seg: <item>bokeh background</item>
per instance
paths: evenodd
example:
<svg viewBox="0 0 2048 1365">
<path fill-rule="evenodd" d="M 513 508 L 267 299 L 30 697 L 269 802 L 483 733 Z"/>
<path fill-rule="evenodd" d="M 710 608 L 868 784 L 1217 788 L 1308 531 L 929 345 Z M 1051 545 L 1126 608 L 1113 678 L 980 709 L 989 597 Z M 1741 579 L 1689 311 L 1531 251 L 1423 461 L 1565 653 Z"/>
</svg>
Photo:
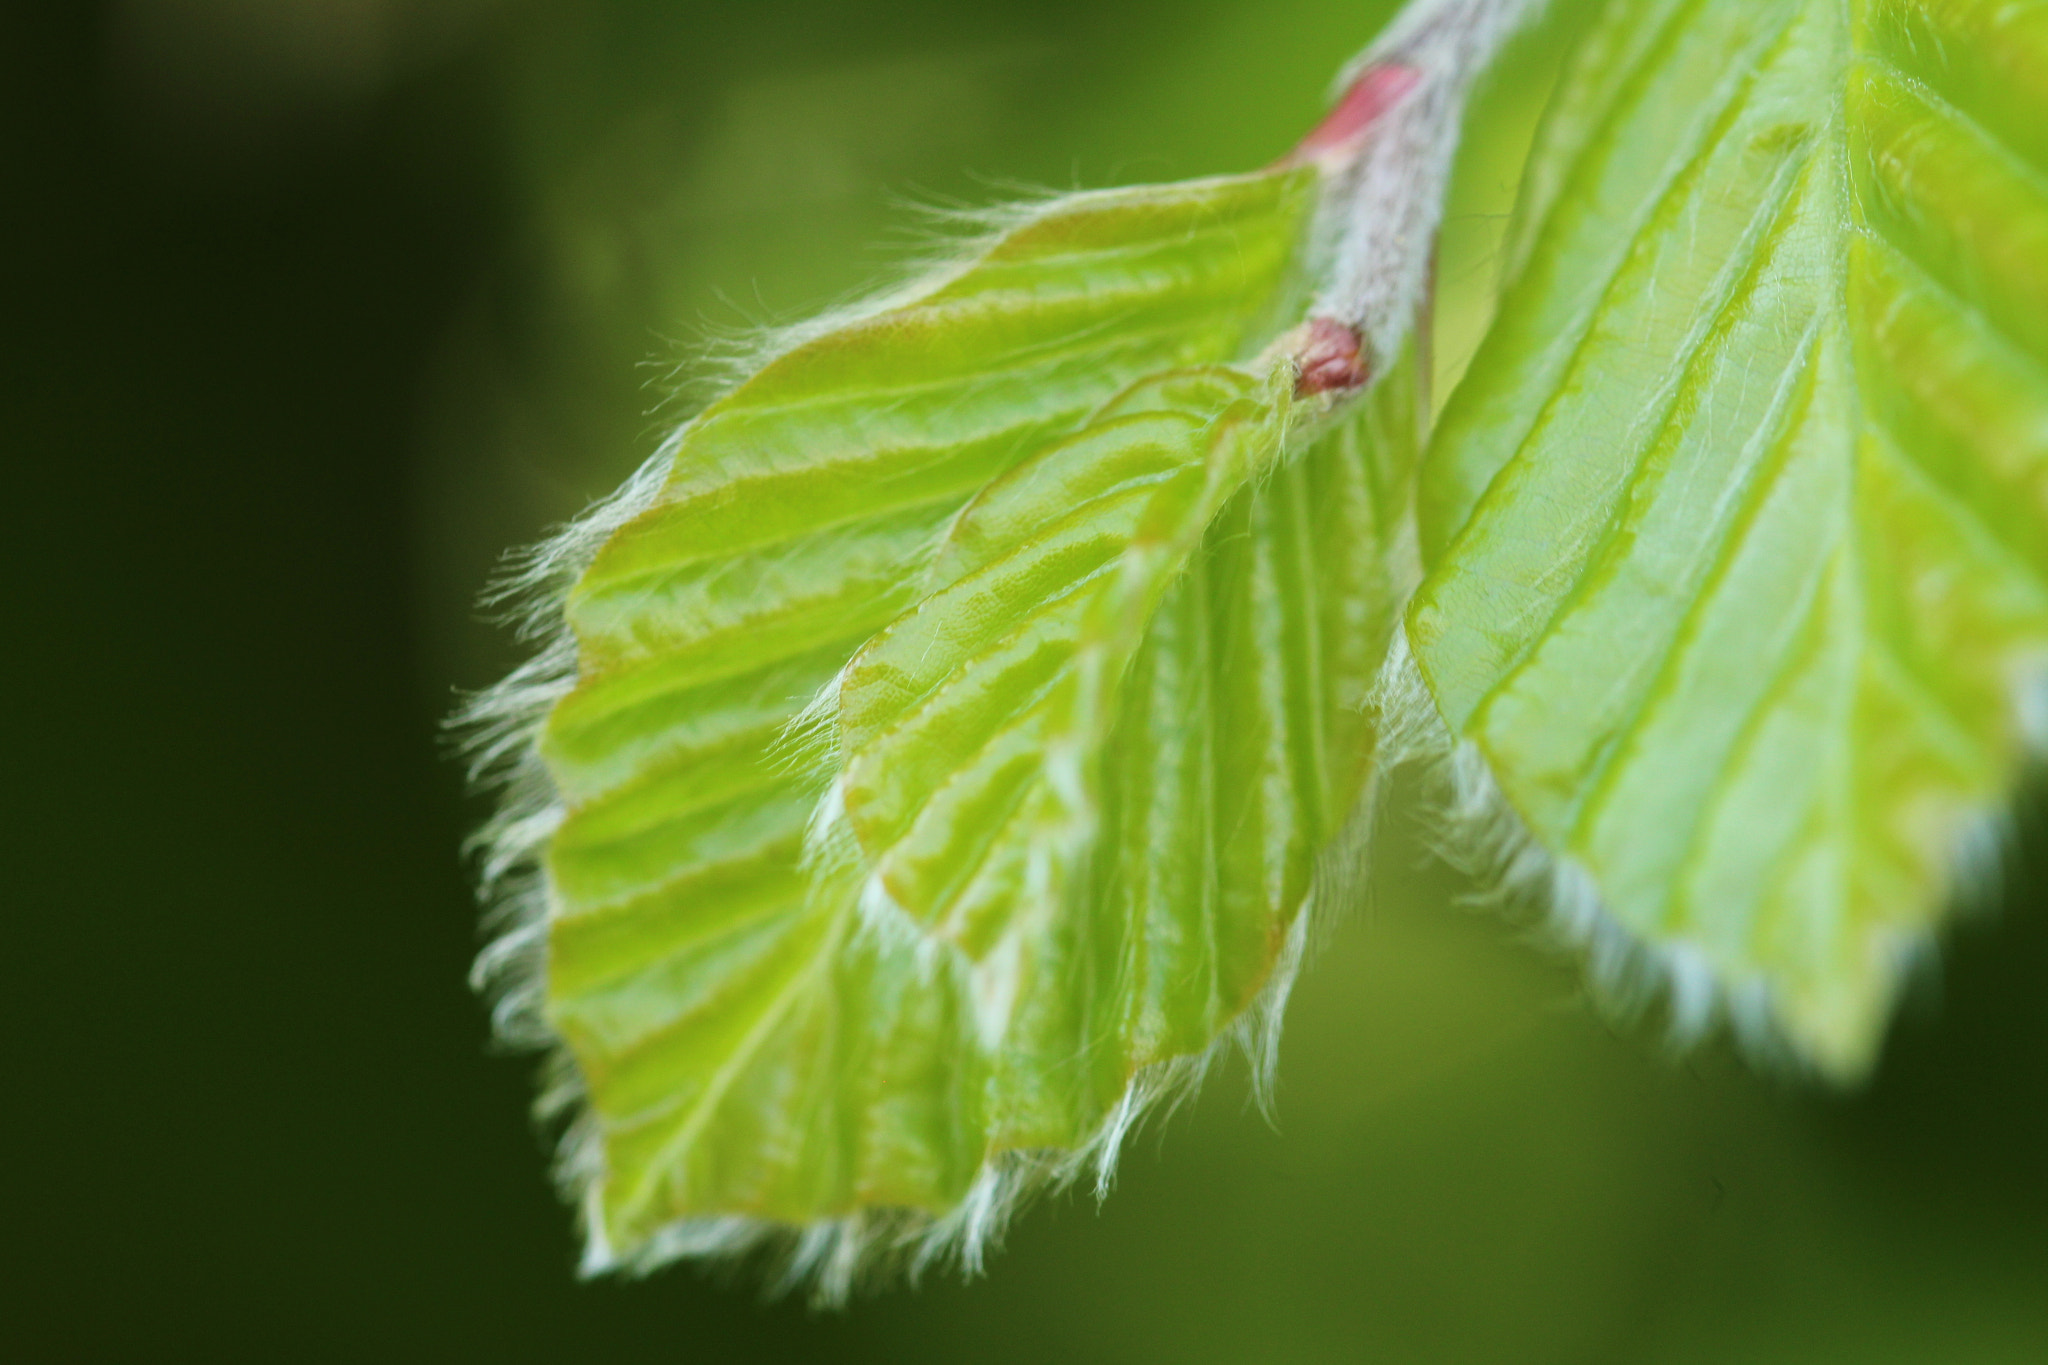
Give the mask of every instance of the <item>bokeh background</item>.
<svg viewBox="0 0 2048 1365">
<path fill-rule="evenodd" d="M 1459 907 L 1463 888 L 1396 829 L 1378 858 L 1373 900 L 1349 919 L 1296 995 L 1274 1126 L 1249 1109 L 1237 1073 L 1134 1146 L 1112 1199 L 1042 1202 L 981 1281 L 944 1277 L 821 1315 L 684 1267 L 641 1282 L 576 1282 L 572 1234 L 527 1115 L 530 1063 L 496 1054 L 464 973 L 478 941 L 458 844 L 480 813 L 438 731 L 455 698 L 513 663 L 513 643 L 473 605 L 498 556 L 616 485 L 700 393 L 705 348 L 845 296 L 929 242 L 935 207 L 984 203 L 1015 186 L 1088 186 L 1244 168 L 1274 157 L 1314 120 L 1333 70 L 1385 20 L 1386 0 L 494 0 L 73 0 L 0 14 L 6 494 L 5 954 L 7 1178 L 0 1353 L 13 1360 L 2036 1362 L 2048 1359 L 2048 915 L 2048 847 L 2036 801 L 2020 818 L 2008 875 L 1910 1001 L 1871 1086 L 1836 1095 L 1757 1075 L 1714 1046 L 1677 1060 L 1584 1002 L 1573 966 L 1500 917 Z M 1512 55 L 1485 100 L 1446 229 L 1440 378 L 1453 380 L 1484 322 L 1493 248 L 1571 3 Z"/>
</svg>

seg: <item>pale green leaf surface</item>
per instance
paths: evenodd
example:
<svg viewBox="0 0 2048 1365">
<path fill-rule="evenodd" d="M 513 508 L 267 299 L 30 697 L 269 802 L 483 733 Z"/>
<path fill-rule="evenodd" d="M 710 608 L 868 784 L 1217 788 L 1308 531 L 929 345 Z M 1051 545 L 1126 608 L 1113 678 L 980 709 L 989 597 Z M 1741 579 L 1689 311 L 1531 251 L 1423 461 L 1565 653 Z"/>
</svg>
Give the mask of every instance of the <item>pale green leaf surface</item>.
<svg viewBox="0 0 2048 1365">
<path fill-rule="evenodd" d="M 1115 690 L 1165 590 L 1184 572 L 1224 501 L 1281 458 L 1293 375 L 1283 362 L 1269 388 L 1236 371 L 1169 372 L 1118 398 L 1074 437 L 1054 444 L 996 480 L 964 510 L 938 554 L 925 599 L 856 654 L 838 695 L 847 818 L 892 905 L 978 960 L 986 958 L 1019 911 L 1065 899 L 1063 865 L 1080 854 L 1096 817 L 1096 773 L 1086 770 L 1114 715 Z"/>
<path fill-rule="evenodd" d="M 1850 1077 L 1871 1061 L 1904 958 L 1925 940 L 1951 898 L 1964 839 L 2004 807 L 2024 762 L 2024 699 L 2048 656 L 2048 5 L 2035 0 L 1613 0 L 1567 73 L 1529 174 L 1500 318 L 1438 430 L 1421 492 L 1426 578 L 1408 617 L 1415 656 L 1453 734 L 1478 746 L 1508 800 L 1543 846 L 1577 865 L 1623 928 L 1767 1019 L 1819 1066 Z"/>
<path fill-rule="evenodd" d="M 659 496 L 606 543 L 569 598 L 579 681 L 547 718 L 541 749 L 567 811 L 548 848 L 547 1015 L 579 1072 L 594 1144 L 586 1208 L 600 1261 L 665 1255 L 695 1230 L 859 1220 L 897 1210 L 943 1216 L 1005 1162 L 1078 1149 L 1102 1129 L 1140 1069 L 1207 1049 L 1268 981 L 1307 893 L 1314 855 L 1356 800 L 1369 751 L 1359 703 L 1383 652 L 1404 571 L 1386 549 L 1406 514 L 1414 412 L 1401 384 L 1385 384 L 1363 414 L 1205 512 L 1179 573 L 1158 574 L 1133 638 L 1103 671 L 1117 763 L 1097 777 L 1099 856 L 1030 937 L 1032 972 L 1012 978 L 999 1043 L 989 1030 L 989 968 L 943 936 L 883 933 L 859 907 L 866 863 L 820 855 L 805 839 L 829 777 L 789 742 L 792 724 L 863 648 L 933 592 L 973 581 L 1022 540 L 1040 542 L 1021 569 L 1058 576 L 1046 508 L 1096 507 L 1072 541 L 1129 539 L 1118 489 L 1167 485 L 1212 447 L 1203 396 L 1243 381 L 1204 367 L 1251 361 L 1298 302 L 1294 273 L 1314 195 L 1312 172 L 1288 172 L 1072 197 L 1033 212 L 966 268 L 903 301 L 827 329 L 774 361 L 686 428 Z M 954 835 L 988 844 L 988 810 L 955 802 Z M 868 767 L 877 791 L 916 770 L 908 758 Z M 1048 647 L 1071 650 L 1076 623 L 1064 616 Z M 1011 692 L 975 724 L 1011 719 Z M 856 713 L 865 685 L 840 685 Z"/>
</svg>

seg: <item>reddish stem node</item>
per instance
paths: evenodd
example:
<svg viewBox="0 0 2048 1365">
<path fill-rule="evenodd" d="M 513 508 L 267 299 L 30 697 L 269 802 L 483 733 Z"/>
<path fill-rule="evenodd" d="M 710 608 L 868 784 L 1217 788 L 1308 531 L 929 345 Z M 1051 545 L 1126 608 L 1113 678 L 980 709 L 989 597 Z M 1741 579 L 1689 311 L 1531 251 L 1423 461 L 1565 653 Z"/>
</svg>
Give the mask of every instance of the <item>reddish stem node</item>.
<svg viewBox="0 0 2048 1365">
<path fill-rule="evenodd" d="M 1412 67 L 1391 63 L 1366 68 L 1325 118 L 1300 143 L 1287 159 L 1290 164 L 1312 161 L 1359 138 L 1421 80 L 1421 73 Z"/>
<path fill-rule="evenodd" d="M 1303 326 L 1294 351 L 1297 374 L 1295 390 L 1297 396 L 1347 392 L 1364 386 L 1370 377 L 1370 367 L 1362 352 L 1362 338 L 1355 329 L 1328 317 L 1313 317 Z"/>
</svg>

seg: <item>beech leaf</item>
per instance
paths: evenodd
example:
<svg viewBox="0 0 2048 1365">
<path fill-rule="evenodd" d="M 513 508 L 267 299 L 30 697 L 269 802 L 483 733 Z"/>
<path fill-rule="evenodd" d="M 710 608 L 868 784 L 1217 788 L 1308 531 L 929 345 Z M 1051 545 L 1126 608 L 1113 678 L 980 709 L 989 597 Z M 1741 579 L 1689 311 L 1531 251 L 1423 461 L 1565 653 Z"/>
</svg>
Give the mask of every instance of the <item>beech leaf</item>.
<svg viewBox="0 0 2048 1365">
<path fill-rule="evenodd" d="M 1421 496 L 1428 576 L 1408 617 L 1412 649 L 1445 724 L 1478 758 L 1556 871 L 1563 907 L 1642 947 L 1672 979 L 1679 1025 L 1697 1026 L 1719 1000 L 1755 1035 L 1779 1038 L 1829 1074 L 1852 1079 L 1870 1066 L 1905 965 L 1923 950 L 2043 735 L 2039 691 L 2048 654 L 2048 5 L 2024 0 L 1610 0 L 1566 73 L 1533 157 L 1501 315 L 1436 432 Z"/>
</svg>

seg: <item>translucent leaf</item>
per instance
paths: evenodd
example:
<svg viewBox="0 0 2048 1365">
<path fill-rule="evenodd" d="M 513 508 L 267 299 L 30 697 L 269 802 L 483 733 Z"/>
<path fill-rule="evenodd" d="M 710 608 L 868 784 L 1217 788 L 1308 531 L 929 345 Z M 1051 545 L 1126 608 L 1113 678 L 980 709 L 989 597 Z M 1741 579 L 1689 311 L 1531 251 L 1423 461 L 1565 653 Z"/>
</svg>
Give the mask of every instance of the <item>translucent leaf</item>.
<svg viewBox="0 0 2048 1365">
<path fill-rule="evenodd" d="M 1613 0 L 1566 75 L 1531 169 L 1501 317 L 1439 428 L 1421 495 L 1427 580 L 1410 611 L 1410 641 L 1444 722 L 1484 758 L 1507 801 L 1562 869 L 1674 975 L 1681 1023 L 1699 1016 L 1715 986 L 1737 1011 L 1841 1077 L 1869 1066 L 1905 959 L 1923 945 L 1955 891 L 1959 855 L 2017 784 L 2048 643 L 2048 6 L 2033 0 L 1683 0 Z"/>
<path fill-rule="evenodd" d="M 741 1247 L 781 1229 L 803 1229 L 793 1269 L 835 1288 L 875 1248 L 976 1246 L 1031 1177 L 1107 1152 L 1146 1095 L 1200 1055 L 1261 995 L 1279 990 L 1316 856 L 1356 803 L 1370 750 L 1359 707 L 1410 574 L 1399 552 L 1415 436 L 1409 386 L 1389 379 L 1356 419 L 1282 459 L 1280 398 L 1225 367 L 1254 361 L 1301 302 L 1296 270 L 1316 191 L 1313 171 L 1285 170 L 1232 179 L 1067 197 L 1027 214 L 967 266 L 894 302 L 821 327 L 684 428 L 658 484 L 627 506 L 569 595 L 576 682 L 549 712 L 539 743 L 558 804 L 544 859 L 542 1013 L 564 1045 L 584 1110 L 569 1174 L 584 1192 L 594 1266 Z M 1076 569 L 1039 539 L 1053 517 L 1086 505 L 1075 524 L 1124 569 L 1089 580 L 1099 611 L 1050 611 L 1045 646 L 1092 678 L 1055 706 L 1085 783 L 1094 857 L 1059 857 L 1069 889 L 995 925 L 949 913 L 974 875 L 961 851 L 990 845 L 1005 761 L 926 725 L 923 756 L 908 751 L 904 680 L 940 657 L 905 651 L 922 630 L 965 650 L 966 596 L 1021 547 L 1045 586 Z M 983 670 L 988 702 L 972 722 L 1028 750 L 1026 674 Z M 929 798 L 901 794 L 935 763 L 965 764 L 985 788 L 953 803 L 939 832 Z M 873 912 L 876 859 L 898 900 L 944 930 L 897 932 Z M 1224 448 L 1258 454 L 1258 484 L 1208 478 Z M 1161 528 L 1177 560 L 1140 572 L 1142 528 Z M 842 790 L 853 846 L 813 819 Z M 830 717 L 825 757 L 803 743 L 807 709 Z M 1005 940 L 1014 972 L 991 975 L 989 948 Z"/>
</svg>

